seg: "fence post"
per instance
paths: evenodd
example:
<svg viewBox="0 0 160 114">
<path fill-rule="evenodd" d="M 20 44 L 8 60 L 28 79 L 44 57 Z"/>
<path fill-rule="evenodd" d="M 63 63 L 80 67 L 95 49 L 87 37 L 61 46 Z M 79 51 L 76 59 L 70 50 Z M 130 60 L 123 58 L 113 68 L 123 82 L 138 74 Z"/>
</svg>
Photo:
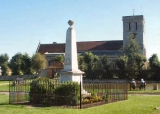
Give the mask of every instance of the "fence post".
<svg viewBox="0 0 160 114">
<path fill-rule="evenodd" d="M 126 93 L 126 99 L 124 100 L 128 100 L 128 91 L 127 82 L 127 78 L 125 82 L 126 84 L 125 83 L 126 87 L 126 91 L 125 89 Z"/>
<path fill-rule="evenodd" d="M 82 93 L 81 88 L 81 80 L 80 83 L 80 110 L 81 108 L 81 91 Z"/>
<path fill-rule="evenodd" d="M 11 83 L 9 79 L 9 104 L 11 104 L 10 97 L 11 97 L 10 93 L 11 94 L 10 90 L 11 92 L 10 88 L 11 90 L 10 85 L 11 87 L 10 83 Z"/>
</svg>

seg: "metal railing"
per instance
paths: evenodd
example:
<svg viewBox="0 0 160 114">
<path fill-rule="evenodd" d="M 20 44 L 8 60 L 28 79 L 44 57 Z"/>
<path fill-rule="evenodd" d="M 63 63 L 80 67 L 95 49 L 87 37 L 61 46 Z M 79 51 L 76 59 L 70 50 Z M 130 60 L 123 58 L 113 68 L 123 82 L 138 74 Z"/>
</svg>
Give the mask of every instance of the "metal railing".
<svg viewBox="0 0 160 114">
<path fill-rule="evenodd" d="M 127 84 L 126 80 L 83 80 L 83 84 L 82 82 L 80 82 L 79 87 L 79 92 L 77 91 L 73 92 L 72 90 L 71 94 L 64 95 L 66 94 L 57 95 L 54 93 L 54 89 L 58 87 L 64 83 L 59 83 L 59 81 L 57 80 L 50 80 L 46 82 L 41 81 L 36 85 L 32 85 L 32 80 L 18 80 L 10 82 L 9 87 L 9 102 L 12 103 L 17 103 L 28 102 L 32 105 L 34 106 L 39 105 L 48 106 L 48 105 L 64 107 L 69 108 L 78 108 L 78 109 L 90 107 L 104 104 L 128 99 Z M 69 91 L 71 90 L 66 90 Z"/>
</svg>

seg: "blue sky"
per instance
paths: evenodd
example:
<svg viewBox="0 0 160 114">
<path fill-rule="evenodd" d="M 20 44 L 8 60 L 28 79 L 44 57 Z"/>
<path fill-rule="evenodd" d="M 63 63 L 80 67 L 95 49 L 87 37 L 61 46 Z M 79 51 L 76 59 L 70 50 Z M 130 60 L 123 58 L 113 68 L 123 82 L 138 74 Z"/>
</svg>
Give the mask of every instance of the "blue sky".
<svg viewBox="0 0 160 114">
<path fill-rule="evenodd" d="M 133 15 L 132 9 L 135 9 L 135 15 L 144 15 L 145 21 L 145 34 L 147 54 L 148 59 L 154 52 L 160 57 L 160 5 L 160 0 L 98 0 L 0 0 L 0 54 L 7 53 L 10 58 L 19 52 L 23 53 L 27 53 L 31 55 L 35 53 L 38 45 L 39 41 L 43 44 L 49 44 L 54 42 L 61 43 L 65 42 L 66 35 L 66 31 L 69 26 L 67 25 L 68 20 L 73 19 L 75 22 L 74 27 L 76 30 L 77 37 L 77 41 L 88 41 L 111 40 L 123 40 L 122 21 L 122 16 L 128 16 Z"/>
</svg>

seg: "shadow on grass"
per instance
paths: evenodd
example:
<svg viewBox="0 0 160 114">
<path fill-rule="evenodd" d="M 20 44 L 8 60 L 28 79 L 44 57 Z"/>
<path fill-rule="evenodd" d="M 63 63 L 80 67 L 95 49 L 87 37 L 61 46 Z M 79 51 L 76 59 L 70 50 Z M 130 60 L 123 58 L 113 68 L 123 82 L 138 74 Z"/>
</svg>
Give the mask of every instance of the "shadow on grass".
<svg viewBox="0 0 160 114">
<path fill-rule="evenodd" d="M 11 105 L 8 103 L 0 103 L 0 105 Z"/>
</svg>

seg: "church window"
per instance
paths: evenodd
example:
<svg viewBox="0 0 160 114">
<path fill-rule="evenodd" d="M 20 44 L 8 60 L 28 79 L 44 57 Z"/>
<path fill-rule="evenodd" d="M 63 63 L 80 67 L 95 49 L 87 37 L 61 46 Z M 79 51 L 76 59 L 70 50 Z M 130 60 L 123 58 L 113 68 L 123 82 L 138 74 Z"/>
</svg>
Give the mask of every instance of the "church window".
<svg viewBox="0 0 160 114">
<path fill-rule="evenodd" d="M 135 28 L 137 31 L 137 21 L 135 24 Z"/>
<path fill-rule="evenodd" d="M 131 30 L 131 26 L 129 21 L 129 32 Z"/>
</svg>

